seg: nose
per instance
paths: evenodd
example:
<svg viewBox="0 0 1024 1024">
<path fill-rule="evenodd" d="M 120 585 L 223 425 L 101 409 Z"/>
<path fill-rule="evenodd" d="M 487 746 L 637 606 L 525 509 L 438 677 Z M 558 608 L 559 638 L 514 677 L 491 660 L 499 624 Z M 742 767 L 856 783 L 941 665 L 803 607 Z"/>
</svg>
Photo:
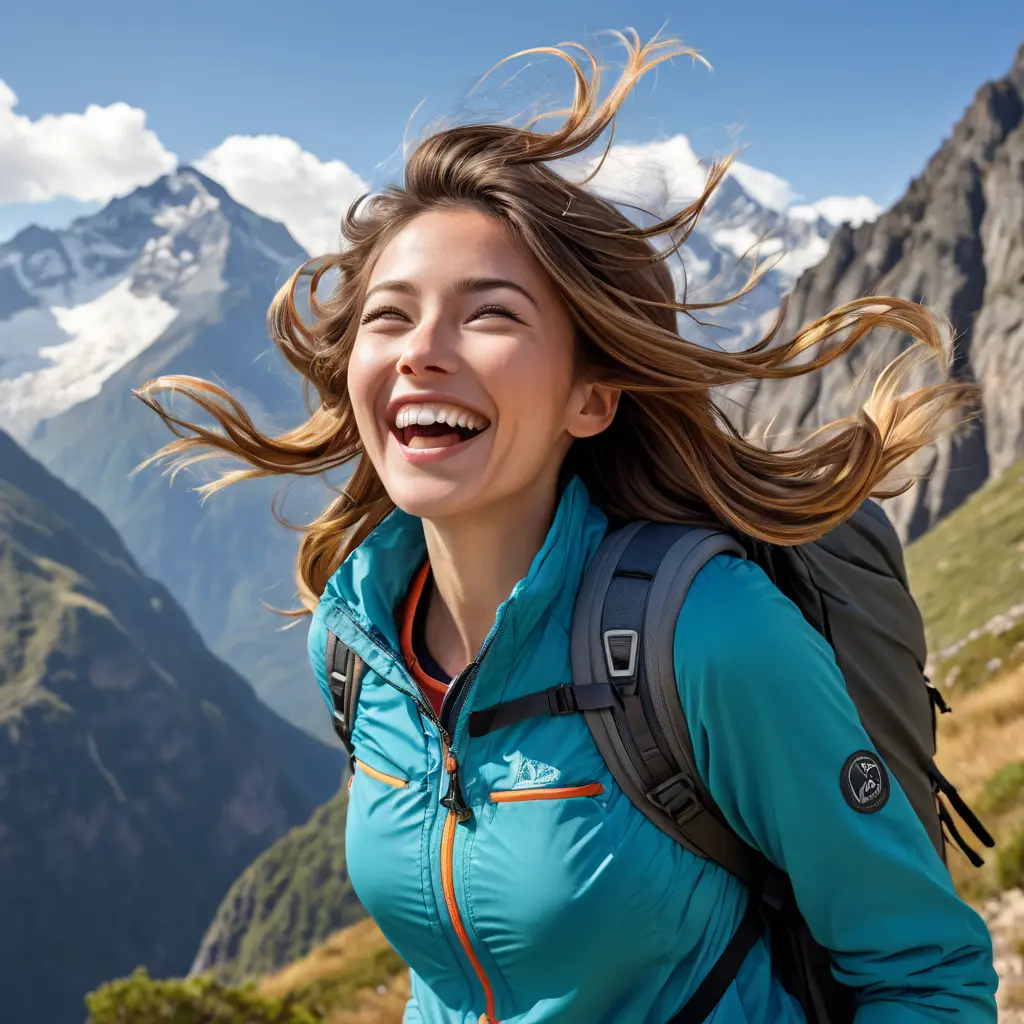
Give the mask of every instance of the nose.
<svg viewBox="0 0 1024 1024">
<path fill-rule="evenodd" d="M 423 320 L 404 336 L 404 343 L 397 362 L 397 373 L 406 376 L 424 376 L 432 374 L 450 375 L 457 371 L 458 363 L 452 339 L 448 336 L 449 332 L 440 321 L 440 317 L 435 316 L 427 320 Z"/>
</svg>

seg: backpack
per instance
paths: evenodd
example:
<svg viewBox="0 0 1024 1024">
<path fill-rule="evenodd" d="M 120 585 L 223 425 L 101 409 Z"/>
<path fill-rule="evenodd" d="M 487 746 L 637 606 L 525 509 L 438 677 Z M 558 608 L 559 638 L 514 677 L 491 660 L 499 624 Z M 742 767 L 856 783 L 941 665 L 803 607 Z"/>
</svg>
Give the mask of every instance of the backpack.
<svg viewBox="0 0 1024 1024">
<path fill-rule="evenodd" d="M 673 652 L 676 623 L 689 587 L 699 570 L 717 554 L 728 553 L 755 561 L 829 643 L 867 733 L 891 774 L 897 779 L 944 862 L 948 835 L 977 867 L 983 862 L 956 828 L 946 800 L 984 846 L 995 842 L 935 764 L 937 713 L 951 710 L 925 674 L 926 646 L 922 619 L 909 590 L 900 540 L 881 507 L 867 500 L 849 519 L 812 544 L 779 547 L 717 530 L 639 521 L 609 533 L 588 567 L 576 601 L 570 638 L 573 682 L 471 713 L 470 736 L 479 736 L 531 717 L 582 713 L 612 776 L 637 809 L 668 836 L 697 855 L 715 861 L 743 881 L 752 892 L 744 916 L 724 951 L 689 1001 L 668 1024 L 701 1024 L 724 996 L 751 949 L 768 929 L 774 974 L 803 1007 L 809 1024 L 851 1024 L 856 1012 L 855 992 L 834 979 L 829 952 L 815 941 L 799 910 L 787 877 L 730 829 L 699 777 L 675 677 Z M 332 634 L 328 639 L 327 661 L 336 730 L 351 753 L 350 737 L 362 665 Z"/>
</svg>

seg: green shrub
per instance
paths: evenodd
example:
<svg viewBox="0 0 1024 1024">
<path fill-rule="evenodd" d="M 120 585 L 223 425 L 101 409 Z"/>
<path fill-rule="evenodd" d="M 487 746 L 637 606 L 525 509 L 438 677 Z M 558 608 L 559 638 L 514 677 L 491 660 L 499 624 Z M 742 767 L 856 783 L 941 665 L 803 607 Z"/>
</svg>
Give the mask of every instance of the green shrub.
<svg viewBox="0 0 1024 1024">
<path fill-rule="evenodd" d="M 1017 761 L 1004 765 L 989 778 L 985 785 L 981 798 L 982 809 L 991 813 L 1001 813 L 1024 801 L 1024 761 Z"/>
<path fill-rule="evenodd" d="M 129 977 L 112 981 L 85 997 L 90 1016 L 88 1024 L 321 1024 L 322 1018 L 314 1015 L 305 1005 L 290 998 L 275 1000 L 260 996 L 253 986 L 235 987 L 224 986 L 207 976 L 189 979 L 154 980 L 140 967 Z"/>
<path fill-rule="evenodd" d="M 1024 828 L 1019 828 L 1016 832 L 1003 843 L 996 862 L 996 873 L 999 884 L 1002 889 L 1007 889 L 1024 886 Z"/>
</svg>

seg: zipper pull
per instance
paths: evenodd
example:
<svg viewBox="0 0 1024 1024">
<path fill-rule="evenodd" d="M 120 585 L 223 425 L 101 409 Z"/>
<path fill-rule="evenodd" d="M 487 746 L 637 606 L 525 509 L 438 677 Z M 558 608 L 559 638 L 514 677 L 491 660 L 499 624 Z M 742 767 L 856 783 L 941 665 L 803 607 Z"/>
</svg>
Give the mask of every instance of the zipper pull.
<svg viewBox="0 0 1024 1024">
<path fill-rule="evenodd" d="M 458 764 L 454 755 L 449 752 L 446 757 L 445 766 L 449 776 L 449 786 L 447 794 L 441 800 L 442 805 L 455 814 L 457 821 L 461 823 L 467 821 L 472 815 L 470 809 L 465 805 L 458 780 Z"/>
</svg>

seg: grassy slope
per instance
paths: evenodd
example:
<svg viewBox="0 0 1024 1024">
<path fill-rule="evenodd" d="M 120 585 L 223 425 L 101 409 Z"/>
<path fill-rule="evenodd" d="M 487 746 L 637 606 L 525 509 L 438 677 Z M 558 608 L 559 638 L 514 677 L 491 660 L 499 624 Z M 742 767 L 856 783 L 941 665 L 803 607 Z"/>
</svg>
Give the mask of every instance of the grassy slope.
<svg viewBox="0 0 1024 1024">
<path fill-rule="evenodd" d="M 344 786 L 333 798 L 319 808 L 306 824 L 295 828 L 262 854 L 236 881 L 225 897 L 203 941 L 197 971 L 213 971 L 222 981 L 236 983 L 270 973 L 279 965 L 296 961 L 337 930 L 363 918 L 365 914 L 353 891 L 347 873 L 344 848 L 344 829 L 348 794 Z"/>
<path fill-rule="evenodd" d="M 936 669 L 936 682 L 965 689 L 1024 662 L 1024 616 L 1002 634 L 983 633 L 952 657 L 943 657 L 943 652 L 1024 600 L 1024 459 L 977 492 L 966 503 L 908 549 L 907 560 L 912 587 L 921 608 Z"/>
</svg>

